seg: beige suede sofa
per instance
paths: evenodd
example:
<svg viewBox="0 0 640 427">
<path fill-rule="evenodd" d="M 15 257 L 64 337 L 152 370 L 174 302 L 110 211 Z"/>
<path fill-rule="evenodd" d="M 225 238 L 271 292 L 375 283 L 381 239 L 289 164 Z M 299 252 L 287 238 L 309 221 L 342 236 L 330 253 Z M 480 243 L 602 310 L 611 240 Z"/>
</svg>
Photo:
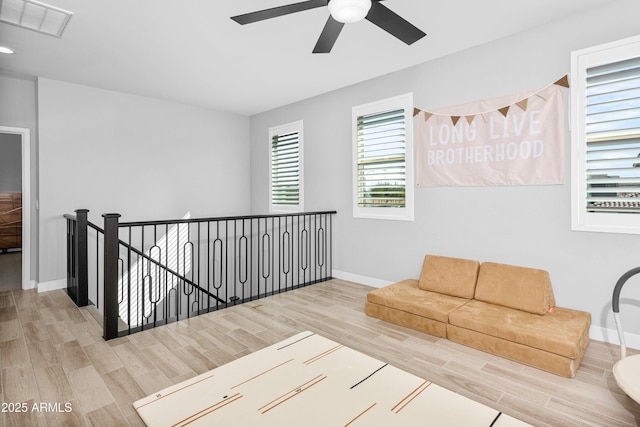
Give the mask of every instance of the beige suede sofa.
<svg viewBox="0 0 640 427">
<path fill-rule="evenodd" d="M 368 315 L 485 351 L 566 377 L 574 377 L 589 342 L 590 313 L 556 306 L 548 271 L 510 265 L 438 256 L 426 255 L 419 280 L 408 279 L 368 293 L 364 309 Z"/>
</svg>

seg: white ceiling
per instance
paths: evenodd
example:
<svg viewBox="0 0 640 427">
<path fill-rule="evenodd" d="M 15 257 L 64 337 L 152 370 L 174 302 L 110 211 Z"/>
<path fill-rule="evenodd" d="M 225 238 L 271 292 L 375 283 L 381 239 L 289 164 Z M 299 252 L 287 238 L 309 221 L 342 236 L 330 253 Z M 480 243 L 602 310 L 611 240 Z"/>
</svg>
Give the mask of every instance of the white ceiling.
<svg viewBox="0 0 640 427">
<path fill-rule="evenodd" d="M 426 37 L 411 46 L 406 45 L 367 21 L 346 25 L 330 54 L 311 54 L 312 50 L 328 16 L 328 11 L 325 7 L 242 26 L 231 20 L 231 16 L 296 2 L 301 0 L 108 0 L 42 0 L 50 5 L 69 10 L 75 13 L 61 39 L 0 23 L 0 43 L 16 50 L 15 56 L 0 55 L 0 72 L 48 78 L 217 109 L 247 115 L 251 115 L 382 75 L 554 21 L 616 0 L 385 0 L 385 5 L 427 33 Z"/>
</svg>

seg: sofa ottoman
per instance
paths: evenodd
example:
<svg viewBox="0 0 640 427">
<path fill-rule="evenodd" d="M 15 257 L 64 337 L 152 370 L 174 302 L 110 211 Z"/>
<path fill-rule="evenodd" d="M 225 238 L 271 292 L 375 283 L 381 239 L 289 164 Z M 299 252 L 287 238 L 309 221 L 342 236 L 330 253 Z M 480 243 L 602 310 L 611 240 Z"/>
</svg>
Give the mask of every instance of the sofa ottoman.
<svg viewBox="0 0 640 427">
<path fill-rule="evenodd" d="M 548 273 L 542 270 L 492 263 L 483 263 L 480 268 L 474 299 L 450 313 L 447 328 L 447 338 L 452 341 L 498 355 L 566 377 L 574 377 L 589 342 L 588 333 L 592 318 L 589 313 L 577 310 L 555 307 L 555 302 Z"/>
<path fill-rule="evenodd" d="M 467 303 L 470 299 L 421 290 L 418 285 L 418 280 L 408 279 L 389 286 L 370 292 L 365 303 L 365 312 L 370 316 L 433 335 L 446 338 L 449 313 Z"/>
<path fill-rule="evenodd" d="M 446 337 L 449 313 L 467 303 L 474 295 L 477 276 L 480 265 L 478 261 L 430 255 L 426 255 L 419 280 L 408 279 L 368 293 L 364 311 L 370 316 L 378 318 L 423 332 L 440 337 Z"/>
<path fill-rule="evenodd" d="M 481 263 L 472 260 L 426 255 L 419 280 L 409 279 L 369 292 L 365 304 L 365 312 L 370 316 L 453 341 L 513 360 L 566 377 L 574 377 L 589 343 L 590 313 L 555 306 L 555 300 L 548 272 L 531 268 L 489 262 Z"/>
</svg>

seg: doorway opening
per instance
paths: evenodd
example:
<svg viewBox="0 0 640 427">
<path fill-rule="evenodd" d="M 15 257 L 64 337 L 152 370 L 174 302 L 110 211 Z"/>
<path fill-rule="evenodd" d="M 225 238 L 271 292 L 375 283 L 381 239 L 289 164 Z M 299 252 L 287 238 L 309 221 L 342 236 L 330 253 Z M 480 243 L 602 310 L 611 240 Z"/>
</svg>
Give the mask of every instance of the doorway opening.
<svg viewBox="0 0 640 427">
<path fill-rule="evenodd" d="M 0 126 L 0 150 L 4 164 L 1 168 L 0 181 L 0 292 L 5 285 L 11 289 L 28 289 L 33 287 L 30 277 L 31 263 L 31 172 L 30 162 L 31 154 L 30 133 L 29 129 Z"/>
</svg>

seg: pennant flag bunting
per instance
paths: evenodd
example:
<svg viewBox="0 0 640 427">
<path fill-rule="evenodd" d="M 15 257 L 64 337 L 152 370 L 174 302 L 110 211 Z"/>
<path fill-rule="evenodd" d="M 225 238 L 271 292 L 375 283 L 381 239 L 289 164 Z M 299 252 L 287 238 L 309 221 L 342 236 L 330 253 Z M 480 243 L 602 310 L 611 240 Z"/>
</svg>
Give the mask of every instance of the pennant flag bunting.
<svg viewBox="0 0 640 427">
<path fill-rule="evenodd" d="M 540 94 L 541 93 L 537 93 L 532 96 L 538 97 L 545 101 L 547 101 L 547 98 Z"/>
<path fill-rule="evenodd" d="M 522 110 L 526 112 L 532 97 L 538 97 L 546 101 L 548 100 L 540 93 L 550 86 L 549 84 L 548 86 L 533 94 L 511 105 L 507 105 L 497 109 L 469 115 L 443 115 L 449 117 L 454 125 L 455 126 L 461 117 L 465 117 L 466 121 L 470 124 L 472 123 L 476 116 L 480 115 L 486 123 L 488 116 L 492 111 L 499 111 L 505 118 L 514 104 Z M 568 88 L 570 87 L 568 73 L 551 84 Z M 433 115 L 442 116 L 443 114 L 428 112 L 414 107 L 413 116 L 417 116 L 420 112 L 424 112 L 424 121 L 429 120 Z"/>
<path fill-rule="evenodd" d="M 516 105 L 522 109 L 524 111 L 526 111 L 528 102 L 528 98 L 526 98 L 516 103 Z"/>
<path fill-rule="evenodd" d="M 569 82 L 563 78 L 539 90 L 503 96 L 445 108 L 439 112 L 425 113 L 425 119 L 415 121 L 415 135 L 416 186 L 540 185 L 562 184 L 564 180 L 564 89 Z M 425 120 L 434 114 L 437 120 Z M 480 115 L 483 120 L 475 120 Z M 467 110 L 464 114 L 457 113 Z"/>
<path fill-rule="evenodd" d="M 553 83 L 556 85 L 562 86 L 568 88 L 570 87 L 569 83 L 569 79 L 568 75 L 566 75 L 564 76 L 555 82 Z"/>
</svg>

